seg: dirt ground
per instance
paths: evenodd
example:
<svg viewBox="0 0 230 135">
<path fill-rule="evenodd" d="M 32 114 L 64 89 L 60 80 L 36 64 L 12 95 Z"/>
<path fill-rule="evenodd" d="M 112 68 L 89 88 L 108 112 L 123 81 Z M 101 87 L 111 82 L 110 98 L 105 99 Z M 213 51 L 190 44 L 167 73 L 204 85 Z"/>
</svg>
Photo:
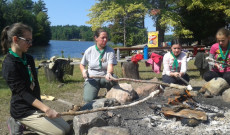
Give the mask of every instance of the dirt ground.
<svg viewBox="0 0 230 135">
<path fill-rule="evenodd" d="M 151 129 L 152 130 L 146 130 L 146 127 L 138 124 L 135 125 L 136 122 L 140 120 L 145 116 L 151 115 L 153 111 L 149 108 L 149 104 L 155 102 L 161 102 L 159 101 L 152 100 L 144 103 L 135 107 L 124 109 L 127 111 L 117 110 L 113 112 L 118 114 L 126 121 L 121 122 L 120 126 L 128 128 L 132 130 L 131 134 L 137 135 L 142 134 L 140 135 L 145 135 L 152 134 L 154 131 L 154 134 L 168 134 L 163 131 Z M 84 103 L 82 100 L 82 93 L 69 93 L 67 92 L 62 94 L 60 97 L 55 97 L 71 103 L 72 103 L 76 105 L 83 105 Z M 60 112 L 66 112 L 70 107 L 63 103 L 58 102 L 57 100 L 55 101 L 48 101 L 44 100 L 44 103 Z M 230 105 L 226 103 L 223 103 L 219 97 L 218 97 L 214 99 L 202 99 L 204 98 L 198 99 L 198 100 L 203 103 L 208 103 L 214 105 L 220 106 L 224 106 L 230 108 Z M 9 117 L 10 116 L 3 116 L 2 113 L 0 117 L 4 117 L 0 124 L 0 134 L 3 135 L 8 135 L 8 131 L 6 122 Z M 198 90 L 204 85 L 205 81 L 203 80 L 191 80 L 190 82 L 194 89 L 194 90 Z M 74 116 L 64 116 L 63 118 L 70 124 L 72 125 L 72 121 Z M 30 131 L 26 131 L 23 133 L 29 135 L 33 135 L 36 134 Z M 100 95 L 104 95 L 105 94 L 105 90 L 100 91 Z M 138 85 L 139 84 L 136 83 L 132 84 L 134 88 L 138 86 Z M 1 102 L 1 98 L 0 100 L 1 104 L 10 104 L 7 102 Z M 70 135 L 74 134 L 73 129 L 70 134 Z M 111 124 L 114 123 L 112 122 L 108 120 Z M 2 110 L 3 108 L 0 107 Z"/>
</svg>

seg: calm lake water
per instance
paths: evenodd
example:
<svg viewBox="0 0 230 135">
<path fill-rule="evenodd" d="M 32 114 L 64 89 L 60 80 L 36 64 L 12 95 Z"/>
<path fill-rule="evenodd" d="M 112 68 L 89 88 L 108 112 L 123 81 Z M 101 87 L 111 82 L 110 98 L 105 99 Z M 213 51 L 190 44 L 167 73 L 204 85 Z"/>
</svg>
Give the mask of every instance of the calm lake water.
<svg viewBox="0 0 230 135">
<path fill-rule="evenodd" d="M 93 41 L 63 41 L 51 40 L 50 43 L 50 45 L 46 46 L 39 46 L 31 47 L 28 52 L 30 54 L 36 59 L 49 59 L 53 56 L 62 56 L 62 53 L 60 52 L 64 51 L 63 55 L 67 58 L 67 57 L 76 58 L 82 58 L 82 53 L 84 53 L 87 48 L 95 44 L 95 42 Z"/>
</svg>

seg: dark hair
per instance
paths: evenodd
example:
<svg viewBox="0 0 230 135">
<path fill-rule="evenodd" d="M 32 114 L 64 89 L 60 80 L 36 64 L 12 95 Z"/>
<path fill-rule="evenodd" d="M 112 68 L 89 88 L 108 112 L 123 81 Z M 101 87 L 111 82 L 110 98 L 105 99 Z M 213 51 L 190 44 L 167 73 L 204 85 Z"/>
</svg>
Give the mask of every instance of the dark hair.
<svg viewBox="0 0 230 135">
<path fill-rule="evenodd" d="M 96 30 L 94 34 L 94 37 L 99 37 L 100 33 L 105 32 L 107 33 L 107 31 L 103 30 L 105 29 L 99 28 L 97 29 Z"/>
<path fill-rule="evenodd" d="M 178 39 L 173 39 L 171 42 L 172 47 L 174 44 L 180 44 L 178 45 L 182 46 L 181 41 Z"/>
<path fill-rule="evenodd" d="M 181 41 L 178 39 L 174 39 L 171 41 L 171 45 L 178 44 L 181 46 Z"/>
<path fill-rule="evenodd" d="M 221 28 L 217 31 L 216 36 L 222 36 L 222 35 L 227 37 L 230 36 L 230 31 L 227 29 L 223 27 Z"/>
<path fill-rule="evenodd" d="M 3 30 L 1 34 L 1 43 L 3 54 L 6 54 L 7 53 L 9 48 L 11 47 L 12 41 L 12 37 L 15 36 L 19 37 L 23 37 L 24 32 L 27 31 L 31 32 L 32 34 L 32 28 L 24 24 L 20 23 L 15 23 L 10 26 L 6 26 Z"/>
</svg>

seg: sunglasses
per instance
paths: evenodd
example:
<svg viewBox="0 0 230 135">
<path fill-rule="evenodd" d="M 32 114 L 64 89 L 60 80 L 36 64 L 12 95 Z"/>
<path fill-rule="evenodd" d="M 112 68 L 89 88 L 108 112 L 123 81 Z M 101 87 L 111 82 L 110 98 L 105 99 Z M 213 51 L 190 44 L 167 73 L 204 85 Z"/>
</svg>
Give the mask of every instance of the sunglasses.
<svg viewBox="0 0 230 135">
<path fill-rule="evenodd" d="M 27 44 L 31 45 L 33 41 L 33 40 L 26 39 L 22 37 L 17 37 L 20 39 L 26 41 Z"/>
</svg>

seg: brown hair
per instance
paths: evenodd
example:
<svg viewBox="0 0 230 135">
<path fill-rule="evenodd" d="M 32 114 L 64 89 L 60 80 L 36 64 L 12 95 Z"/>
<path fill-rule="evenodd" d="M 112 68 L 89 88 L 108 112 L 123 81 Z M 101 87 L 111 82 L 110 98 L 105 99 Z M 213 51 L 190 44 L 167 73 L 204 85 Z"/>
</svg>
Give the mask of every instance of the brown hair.
<svg viewBox="0 0 230 135">
<path fill-rule="evenodd" d="M 217 31 L 216 36 L 222 36 L 229 37 L 230 35 L 230 31 L 227 29 L 223 27 L 221 28 Z"/>
<path fill-rule="evenodd" d="M 20 23 L 15 23 L 9 26 L 6 26 L 3 30 L 1 34 L 1 43 L 3 54 L 6 54 L 7 53 L 9 48 L 11 47 L 12 41 L 12 37 L 15 36 L 19 37 L 23 37 L 24 32 L 27 31 L 31 32 L 32 34 L 32 28 L 24 24 Z"/>
<path fill-rule="evenodd" d="M 171 42 L 171 46 L 173 46 L 175 44 L 180 44 L 178 45 L 182 46 L 180 39 L 173 39 Z"/>
<path fill-rule="evenodd" d="M 105 29 L 99 28 L 97 29 L 96 30 L 94 34 L 94 37 L 99 37 L 100 33 L 105 32 L 107 33 L 107 31 L 103 30 Z"/>
</svg>

